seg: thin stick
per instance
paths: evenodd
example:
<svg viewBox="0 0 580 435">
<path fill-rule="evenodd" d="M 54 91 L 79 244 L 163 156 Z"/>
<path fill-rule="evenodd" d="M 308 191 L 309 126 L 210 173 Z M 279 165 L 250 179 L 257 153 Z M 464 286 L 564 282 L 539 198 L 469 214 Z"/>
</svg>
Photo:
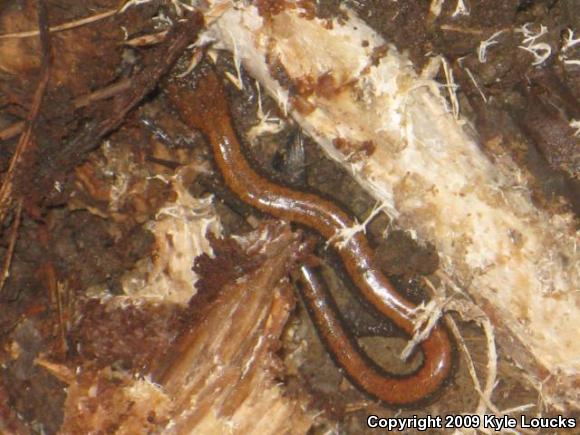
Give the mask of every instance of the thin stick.
<svg viewBox="0 0 580 435">
<path fill-rule="evenodd" d="M 98 14 L 81 19 L 48 28 L 48 31 L 52 33 L 71 29 L 75 28 L 104 19 L 117 14 L 118 9 L 112 9 L 99 14 Z M 26 31 L 0 35 L 0 40 L 5 39 L 22 39 L 36 36 L 40 34 L 41 30 L 32 30 L 30 31 Z"/>
<path fill-rule="evenodd" d="M 81 108 L 89 105 L 90 103 L 110 98 L 130 89 L 131 83 L 130 79 L 125 78 L 118 81 L 110 85 L 97 90 L 89 94 L 78 97 L 74 99 L 74 105 L 76 109 Z"/>
<path fill-rule="evenodd" d="M 68 345 L 66 337 L 67 327 L 65 320 L 63 304 L 63 293 L 66 292 L 66 285 L 58 281 L 56 283 L 56 302 L 58 318 L 58 326 L 61 345 L 61 351 L 64 355 L 68 349 Z"/>
<path fill-rule="evenodd" d="M 133 38 L 124 42 L 125 45 L 133 47 L 138 47 L 154 45 L 164 41 L 169 33 L 168 31 L 162 31 L 157 33 L 145 35 Z"/>
<path fill-rule="evenodd" d="M 25 122 L 23 121 L 18 121 L 1 130 L 0 131 L 0 141 L 4 141 L 12 138 L 18 135 L 23 131 L 25 126 Z"/>
<path fill-rule="evenodd" d="M 0 276 L 0 294 L 1 294 L 5 284 L 10 275 L 10 268 L 12 261 L 17 239 L 18 232 L 21 221 L 21 216 L 23 200 L 19 198 L 16 208 L 14 219 L 12 225 L 8 248 L 7 252 L 5 256 L 2 269 L 2 273 Z"/>
</svg>

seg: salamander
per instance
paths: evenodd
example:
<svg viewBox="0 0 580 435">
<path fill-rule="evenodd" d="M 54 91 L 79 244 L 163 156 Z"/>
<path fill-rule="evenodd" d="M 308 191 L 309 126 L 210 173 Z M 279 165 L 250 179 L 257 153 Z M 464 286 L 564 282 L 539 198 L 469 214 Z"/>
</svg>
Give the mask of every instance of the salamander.
<svg viewBox="0 0 580 435">
<path fill-rule="evenodd" d="M 256 172 L 247 161 L 233 126 L 226 94 L 216 73 L 211 70 L 200 77 L 192 99 L 177 98 L 173 100 L 179 109 L 181 118 L 191 127 L 200 130 L 210 142 L 216 164 L 228 188 L 243 201 L 261 211 L 277 218 L 296 223 L 317 231 L 337 251 L 347 273 L 364 298 L 383 315 L 390 319 L 410 337 L 413 333 L 415 305 L 399 294 L 374 261 L 373 251 L 364 233 L 358 232 L 338 246 L 336 233 L 355 226 L 355 220 L 333 202 L 314 194 L 288 188 L 272 182 Z M 452 345 L 447 331 L 440 323 L 434 327 L 429 335 L 421 344 L 423 359 L 421 366 L 411 374 L 400 376 L 388 373 L 370 360 L 347 333 L 341 324 L 335 306 L 329 299 L 327 292 L 323 291 L 311 270 L 301 267 L 302 294 L 319 334 L 336 361 L 353 383 L 370 395 L 389 405 L 411 405 L 430 397 L 439 389 L 450 373 L 452 364 Z"/>
</svg>

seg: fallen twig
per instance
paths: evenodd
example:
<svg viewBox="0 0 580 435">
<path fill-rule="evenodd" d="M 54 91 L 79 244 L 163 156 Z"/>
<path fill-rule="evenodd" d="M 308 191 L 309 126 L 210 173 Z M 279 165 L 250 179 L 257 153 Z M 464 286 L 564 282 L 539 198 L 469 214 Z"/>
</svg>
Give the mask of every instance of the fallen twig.
<svg viewBox="0 0 580 435">
<path fill-rule="evenodd" d="M 93 15 L 88 17 L 48 28 L 48 32 L 52 33 L 72 29 L 110 17 L 118 13 L 118 9 L 112 9 L 99 14 Z M 35 30 L 0 35 L 0 40 L 5 39 L 22 39 L 36 36 L 40 34 L 41 30 Z"/>
<path fill-rule="evenodd" d="M 16 244 L 18 232 L 21 221 L 21 215 L 23 199 L 20 199 L 17 204 L 13 222 L 10 235 L 8 247 L 4 260 L 2 270 L 0 277 L 0 295 L 7 280 L 10 275 L 10 268 Z"/>
<path fill-rule="evenodd" d="M 163 31 L 153 34 L 149 34 L 133 38 L 129 40 L 125 41 L 125 45 L 133 47 L 138 47 L 154 45 L 164 41 L 168 35 L 168 31 Z"/>
</svg>

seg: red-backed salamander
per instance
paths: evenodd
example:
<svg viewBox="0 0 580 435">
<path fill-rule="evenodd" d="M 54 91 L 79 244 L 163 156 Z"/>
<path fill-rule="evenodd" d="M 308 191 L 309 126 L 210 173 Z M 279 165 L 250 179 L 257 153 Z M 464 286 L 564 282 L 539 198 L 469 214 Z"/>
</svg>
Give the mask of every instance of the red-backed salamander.
<svg viewBox="0 0 580 435">
<path fill-rule="evenodd" d="M 409 336 L 413 335 L 414 305 L 397 292 L 375 263 L 372 250 L 364 234 L 359 231 L 338 247 L 334 236 L 342 230 L 352 228 L 355 224 L 354 219 L 332 202 L 313 194 L 290 189 L 267 180 L 254 171 L 246 160 L 232 123 L 227 97 L 216 73 L 210 71 L 197 80 L 196 89 L 191 98 L 182 90 L 172 92 L 173 100 L 180 112 L 180 117 L 191 127 L 199 130 L 206 135 L 213 149 L 214 158 L 227 186 L 246 203 L 274 217 L 303 225 L 316 231 L 336 249 L 347 273 L 366 300 L 372 304 L 379 312 L 390 319 Z M 371 395 L 390 405 L 409 405 L 422 401 L 435 393 L 449 375 L 452 364 L 452 346 L 446 329 L 438 325 L 433 328 L 430 334 L 421 344 L 423 359 L 421 366 L 413 373 L 401 376 L 389 374 L 370 361 L 362 352 L 340 324 L 334 305 L 327 300 L 327 294 L 321 290 L 312 273 L 306 268 L 302 268 L 302 293 L 320 335 L 335 359 L 353 383 Z"/>
</svg>

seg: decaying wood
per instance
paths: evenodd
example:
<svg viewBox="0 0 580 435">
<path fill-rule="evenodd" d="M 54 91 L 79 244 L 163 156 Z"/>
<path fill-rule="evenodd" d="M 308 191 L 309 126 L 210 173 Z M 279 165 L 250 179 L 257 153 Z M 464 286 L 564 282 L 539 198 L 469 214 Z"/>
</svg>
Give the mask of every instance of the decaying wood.
<svg viewBox="0 0 580 435">
<path fill-rule="evenodd" d="M 243 239 L 236 252 L 241 262 L 229 265 L 238 269 L 241 263 L 245 272 L 217 288 L 210 288 L 220 282 L 225 271 L 223 262 L 211 267 L 215 260 L 203 256 L 204 283 L 201 293 L 192 300 L 189 310 L 184 313 L 184 329 L 178 339 L 161 354 L 152 352 L 154 370 L 151 378 L 137 379 L 122 371 L 87 366 L 77 372 L 69 386 L 62 434 L 102 430 L 113 427 L 118 434 L 140 433 L 151 430 L 177 434 L 194 433 L 238 433 L 275 434 L 279 433 L 304 434 L 311 425 L 313 417 L 305 412 L 299 400 L 285 397 L 281 386 L 276 383 L 275 376 L 280 373 L 280 364 L 274 354 L 279 346 L 279 338 L 294 304 L 293 292 L 287 278 L 288 269 L 299 255 L 301 242 L 288 226 L 268 225 Z M 64 369 L 43 364 L 53 372 L 68 372 Z M 108 299 L 109 311 L 119 303 Z"/>
<path fill-rule="evenodd" d="M 579 407 L 580 345 L 575 333 L 580 320 L 578 282 L 580 263 L 576 247 L 579 239 L 571 216 L 540 209 L 532 201 L 525 177 L 507 156 L 492 162 L 461 124 L 446 110 L 436 82 L 416 74 L 411 63 L 347 8 L 343 10 L 343 18 L 330 20 L 315 18 L 300 6 L 277 2 L 262 2 L 258 5 L 240 5 L 223 13 L 224 2 L 214 1 L 207 13 L 212 24 L 209 35 L 230 51 L 276 100 L 331 157 L 342 164 L 384 207 L 400 227 L 435 245 L 440 254 L 443 271 L 470 294 L 494 322 L 498 336 L 517 364 L 527 369 L 539 383 L 549 378 L 543 389 L 543 399 L 558 407 Z"/>
<path fill-rule="evenodd" d="M 51 177 L 56 170 L 61 171 L 72 162 L 80 162 L 86 153 L 98 147 L 104 137 L 119 127 L 125 119 L 128 113 L 136 107 L 158 84 L 161 77 L 167 73 L 190 43 L 195 40 L 197 33 L 201 28 L 202 18 L 199 14 L 193 13 L 190 18 L 179 23 L 172 30 L 165 43 L 157 48 L 157 53 L 163 57 L 154 56 L 155 61 L 150 62 L 149 66 L 141 71 L 132 79 L 128 91 L 114 98 L 111 104 L 112 108 L 111 114 L 104 119 L 93 122 L 62 147 L 58 154 L 53 156 L 48 165 L 43 170 L 48 173 L 44 177 Z"/>
<path fill-rule="evenodd" d="M 283 397 L 283 389 L 272 381 L 272 373 L 277 371 L 277 364 L 271 352 L 277 349 L 277 342 L 293 305 L 293 290 L 287 279 L 288 267 L 299 250 L 296 238 L 287 228 L 270 227 L 246 246 L 246 252 L 259 252 L 265 259 L 254 271 L 223 288 L 218 297 L 207 306 L 196 307 L 204 312 L 194 328 L 183 335 L 168 353 L 169 357 L 153 378 L 161 384 L 174 403 L 169 433 L 223 433 L 229 426 L 237 433 L 306 433 L 312 419 L 300 409 L 299 403 Z M 217 269 L 216 275 L 224 274 L 223 269 Z"/>
<path fill-rule="evenodd" d="M 86 292 L 98 297 L 85 302 L 73 331 L 73 340 L 83 356 L 83 366 L 65 367 L 43 361 L 38 363 L 69 384 L 61 434 L 80 433 L 115 427 L 116 433 L 141 433 L 149 431 L 168 433 L 306 433 L 313 420 L 300 399 L 286 397 L 278 380 L 285 372 L 275 354 L 280 345 L 279 339 L 294 305 L 294 296 L 287 278 L 288 270 L 302 254 L 300 235 L 290 231 L 287 225 L 270 224 L 235 240 L 216 240 L 222 229 L 210 198 L 193 198 L 184 183 L 203 168 L 190 156 L 186 156 L 186 164 L 173 175 L 157 175 L 173 192 L 146 225 L 155 238 L 153 254 L 139 261 L 122 279 L 123 295 L 113 297 L 98 286 Z M 106 159 L 89 160 L 81 172 L 75 207 L 88 209 L 110 220 L 122 219 L 118 212 L 149 191 L 148 183 L 157 182 L 146 170 L 136 170 L 129 156 L 113 145 L 103 147 Z M 115 173 L 114 184 L 91 188 L 89 178 Z M 127 370 L 112 369 L 111 361 L 140 367 L 138 380 Z M 172 318 L 178 312 L 179 321 L 163 320 Z M 103 203 L 108 207 L 97 209 L 94 205 Z M 118 186 L 132 186 L 123 191 Z"/>
</svg>

